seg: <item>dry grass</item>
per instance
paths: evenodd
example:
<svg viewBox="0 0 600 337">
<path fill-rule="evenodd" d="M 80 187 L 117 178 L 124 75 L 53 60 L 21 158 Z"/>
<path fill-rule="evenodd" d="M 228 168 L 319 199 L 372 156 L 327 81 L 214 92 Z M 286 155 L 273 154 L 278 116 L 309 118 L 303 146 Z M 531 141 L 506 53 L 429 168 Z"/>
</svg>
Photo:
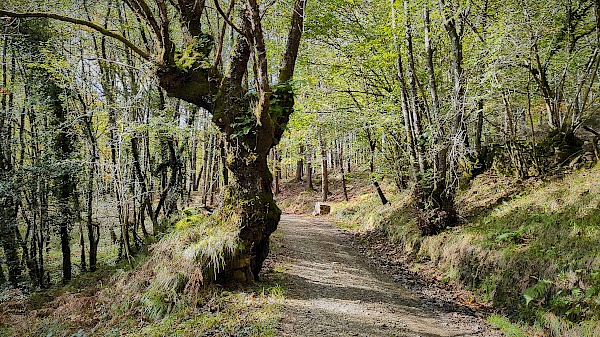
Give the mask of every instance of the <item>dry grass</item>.
<svg viewBox="0 0 600 337">
<path fill-rule="evenodd" d="M 149 255 L 137 257 L 132 268 L 125 264 L 98 274 L 81 274 L 67 287 L 58 289 L 53 293 L 43 293 L 33 296 L 11 296 L 18 301 L 1 303 L 0 308 L 0 336 L 73 336 L 168 336 L 195 336 L 203 334 L 214 336 L 228 336 L 235 333 L 241 336 L 272 336 L 279 314 L 283 292 L 280 286 L 266 284 L 235 290 L 212 285 L 208 281 L 212 280 L 222 267 L 226 256 L 235 254 L 238 242 L 238 220 L 233 212 L 226 212 L 207 217 L 192 211 L 187 211 L 185 216 L 158 242 L 151 247 Z"/>
</svg>

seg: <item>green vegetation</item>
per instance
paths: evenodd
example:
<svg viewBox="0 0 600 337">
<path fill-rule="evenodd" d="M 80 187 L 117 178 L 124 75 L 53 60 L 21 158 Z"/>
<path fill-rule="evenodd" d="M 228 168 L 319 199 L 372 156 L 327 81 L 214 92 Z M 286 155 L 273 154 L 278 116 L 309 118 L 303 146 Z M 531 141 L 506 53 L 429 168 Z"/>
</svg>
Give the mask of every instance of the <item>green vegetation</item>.
<svg viewBox="0 0 600 337">
<path fill-rule="evenodd" d="M 488 317 L 488 322 L 494 326 L 502 330 L 507 337 L 526 337 L 527 335 L 522 328 L 512 323 L 504 317 L 496 315 L 491 315 L 493 316 Z"/>
<path fill-rule="evenodd" d="M 0 317 L 8 333 L 56 335 L 60 329 L 76 335 L 100 333 L 187 334 L 191 323 L 205 326 L 206 332 L 241 330 L 243 334 L 269 335 L 272 319 L 248 313 L 247 296 L 210 287 L 215 279 L 249 283 L 258 278 L 281 213 L 273 198 L 283 184 L 293 189 L 276 197 L 287 211 L 309 213 L 315 200 L 335 201 L 332 217 L 346 229 L 380 231 L 395 243 L 416 268 L 436 268 L 440 281 L 466 287 L 503 310 L 510 319 L 538 325 L 550 334 L 593 334 L 600 319 L 600 207 L 599 167 L 589 167 L 599 159 L 600 61 L 600 1 L 431 0 L 373 1 L 335 0 L 224 1 L 160 0 L 26 2 L 5 0 L 0 4 L 0 295 L 7 314 Z M 25 311 L 32 328 L 14 324 L 12 313 Z M 110 288 L 91 284 L 114 272 Z M 495 322 L 509 332 L 514 326 L 497 316 Z M 213 215 L 183 208 L 195 204 Z M 116 323 L 109 328 L 98 325 L 99 320 Z M 261 295 L 267 304 L 272 295 Z"/>
<path fill-rule="evenodd" d="M 395 194 L 390 198 L 392 206 L 381 206 L 375 193 L 356 197 L 350 202 L 334 203 L 331 217 L 339 222 L 341 227 L 360 231 L 384 230 L 391 242 L 398 246 L 415 268 L 439 275 L 440 281 L 468 288 L 483 300 L 488 301 L 514 319 L 533 324 L 554 336 L 562 336 L 567 332 L 577 336 L 593 336 L 599 332 L 600 306 L 600 228 L 598 224 L 600 196 L 600 187 L 595 183 L 600 177 L 600 165 L 589 169 L 582 169 L 563 177 L 544 182 L 535 178 L 525 181 L 507 179 L 488 173 L 476 178 L 469 188 L 459 193 L 457 203 L 469 206 L 459 210 L 466 216 L 464 224 L 435 236 L 421 236 L 416 224 L 419 215 L 411 206 L 409 193 Z M 495 316 L 490 320 L 509 335 L 522 336 L 518 329 L 500 316 Z M 497 189 L 508 191 L 509 195 L 498 193 Z M 522 188 L 511 188 L 515 183 Z M 488 206 L 479 207 L 481 202 Z"/>
<path fill-rule="evenodd" d="M 279 320 L 284 291 L 281 285 L 260 283 L 241 288 L 210 285 L 210 281 L 223 267 L 227 257 L 235 254 L 238 245 L 236 220 L 233 215 L 225 216 L 221 212 L 206 216 L 193 209 L 186 209 L 182 216 L 156 244 L 152 246 L 148 255 L 137 257 L 132 268 L 125 262 L 111 269 L 106 268 L 94 273 L 85 273 L 76 277 L 66 286 L 24 297 L 18 305 L 28 309 L 25 314 L 12 312 L 0 320 L 0 336 L 12 336 L 16 334 L 27 336 L 196 336 L 200 334 L 223 336 L 234 334 L 241 336 L 274 336 L 274 327 Z M 2 307 L 6 309 L 11 303 L 4 303 Z"/>
</svg>

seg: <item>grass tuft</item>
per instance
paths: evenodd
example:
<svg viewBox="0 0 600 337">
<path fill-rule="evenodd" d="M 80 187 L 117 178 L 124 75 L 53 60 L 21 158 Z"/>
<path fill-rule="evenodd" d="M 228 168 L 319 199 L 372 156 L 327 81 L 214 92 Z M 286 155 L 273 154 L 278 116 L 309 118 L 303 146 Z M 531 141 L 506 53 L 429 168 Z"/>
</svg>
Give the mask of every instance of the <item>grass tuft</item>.
<svg viewBox="0 0 600 337">
<path fill-rule="evenodd" d="M 489 317 L 488 317 L 487 321 L 492 325 L 502 330 L 506 337 L 526 337 L 527 335 L 525 331 L 518 325 L 511 323 L 509 319 L 503 316 L 494 315 Z"/>
</svg>

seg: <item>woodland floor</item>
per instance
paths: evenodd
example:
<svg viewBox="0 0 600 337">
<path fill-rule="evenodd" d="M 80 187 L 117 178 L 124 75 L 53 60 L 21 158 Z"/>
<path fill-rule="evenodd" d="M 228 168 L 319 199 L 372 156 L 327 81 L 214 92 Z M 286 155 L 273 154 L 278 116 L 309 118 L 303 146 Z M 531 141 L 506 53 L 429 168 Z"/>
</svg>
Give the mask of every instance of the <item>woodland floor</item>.
<svg viewBox="0 0 600 337">
<path fill-rule="evenodd" d="M 321 219 L 284 215 L 278 229 L 275 251 L 267 262 L 268 271 L 264 275 L 265 279 L 282 278 L 285 286 L 285 298 L 282 318 L 276 334 L 280 336 L 447 336 L 502 336 L 501 332 L 492 328 L 474 309 L 461 304 L 454 300 L 453 294 L 426 281 L 401 266 L 392 267 L 379 264 L 376 256 L 368 257 L 368 251 L 364 246 L 357 244 L 351 234 L 335 228 Z"/>
</svg>

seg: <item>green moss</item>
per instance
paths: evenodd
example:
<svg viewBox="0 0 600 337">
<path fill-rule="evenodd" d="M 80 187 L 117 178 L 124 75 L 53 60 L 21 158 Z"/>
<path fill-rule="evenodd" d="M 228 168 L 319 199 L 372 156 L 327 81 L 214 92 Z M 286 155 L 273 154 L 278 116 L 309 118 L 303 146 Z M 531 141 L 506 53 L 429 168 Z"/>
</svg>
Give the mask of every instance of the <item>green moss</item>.
<svg viewBox="0 0 600 337">
<path fill-rule="evenodd" d="M 14 329 L 10 327 L 6 326 L 0 326 L 0 337 L 7 337 L 14 336 Z"/>
<path fill-rule="evenodd" d="M 187 45 L 183 46 L 183 48 L 176 50 L 174 60 L 177 67 L 183 71 L 188 71 L 195 68 L 207 69 L 211 67 L 210 59 L 206 58 L 215 44 L 211 36 L 207 34 L 202 34 L 202 35 L 192 38 Z"/>
<path fill-rule="evenodd" d="M 511 323 L 509 319 L 505 317 L 497 315 L 492 316 L 488 317 L 487 321 L 494 326 L 502 330 L 504 334 L 508 337 L 526 337 L 527 333 L 519 326 L 515 324 Z"/>
</svg>

